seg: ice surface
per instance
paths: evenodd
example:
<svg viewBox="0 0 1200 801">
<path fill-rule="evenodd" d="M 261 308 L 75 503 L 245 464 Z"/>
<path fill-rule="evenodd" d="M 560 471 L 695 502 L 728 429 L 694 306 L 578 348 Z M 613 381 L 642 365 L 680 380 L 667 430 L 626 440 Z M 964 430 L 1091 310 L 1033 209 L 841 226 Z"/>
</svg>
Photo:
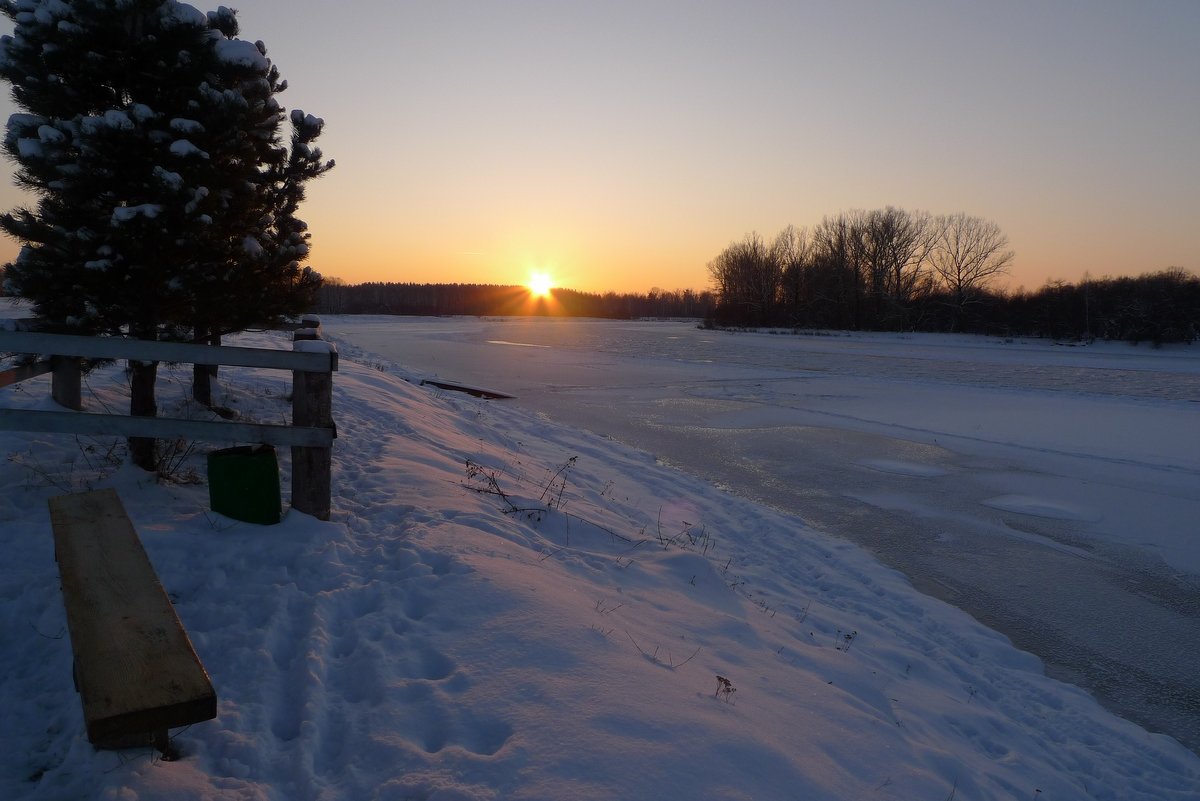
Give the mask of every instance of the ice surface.
<svg viewBox="0 0 1200 801">
<path fill-rule="evenodd" d="M 984 504 L 995 508 L 1034 516 L 1065 520 L 1088 521 L 1097 522 L 1101 517 L 1100 511 L 1077 506 L 1058 500 L 1021 495 L 1006 495 L 984 500 Z"/>
</svg>

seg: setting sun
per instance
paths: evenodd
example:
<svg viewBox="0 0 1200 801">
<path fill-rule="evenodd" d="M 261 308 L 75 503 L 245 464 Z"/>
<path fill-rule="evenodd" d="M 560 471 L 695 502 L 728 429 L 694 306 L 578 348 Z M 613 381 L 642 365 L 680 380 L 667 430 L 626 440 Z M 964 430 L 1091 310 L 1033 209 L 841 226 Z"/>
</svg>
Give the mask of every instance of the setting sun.
<svg viewBox="0 0 1200 801">
<path fill-rule="evenodd" d="M 527 286 L 531 294 L 536 297 L 547 297 L 553 287 L 553 283 L 551 278 L 547 273 L 533 273 L 528 281 Z"/>
</svg>

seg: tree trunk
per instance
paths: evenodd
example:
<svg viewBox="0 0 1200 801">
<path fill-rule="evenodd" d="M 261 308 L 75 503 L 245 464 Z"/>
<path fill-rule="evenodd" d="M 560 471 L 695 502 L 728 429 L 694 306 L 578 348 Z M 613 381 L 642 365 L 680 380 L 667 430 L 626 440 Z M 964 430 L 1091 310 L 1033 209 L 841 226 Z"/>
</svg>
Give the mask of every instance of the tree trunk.
<svg viewBox="0 0 1200 801">
<path fill-rule="evenodd" d="M 209 365 L 199 364 L 193 364 L 192 398 L 197 402 L 206 407 L 212 407 L 212 384 L 211 380 L 213 373 Z M 199 344 L 207 344 L 210 338 L 209 334 L 206 328 L 197 325 L 194 329 L 193 341 Z"/>
<path fill-rule="evenodd" d="M 130 414 L 136 417 L 157 417 L 155 390 L 158 362 L 142 362 L 130 359 L 131 383 Z M 149 471 L 155 471 L 157 464 L 156 439 L 147 437 L 129 437 L 128 442 L 131 461 L 138 466 Z"/>
<path fill-rule="evenodd" d="M 214 333 L 209 338 L 208 344 L 219 347 L 222 343 L 221 333 Z M 214 364 L 208 366 L 209 374 L 215 379 L 218 375 L 218 365 Z"/>
<path fill-rule="evenodd" d="M 198 364 L 193 366 L 193 377 L 192 396 L 195 401 L 207 407 L 212 407 L 212 389 L 211 380 L 212 376 L 208 365 Z"/>
<path fill-rule="evenodd" d="M 205 365 L 195 364 L 193 368 L 193 377 L 192 396 L 194 400 L 206 407 L 211 408 L 213 404 L 212 395 L 212 381 L 218 376 L 218 365 Z M 197 326 L 194 330 L 194 342 L 216 346 L 221 346 L 221 334 L 209 334 L 206 329 Z"/>
</svg>

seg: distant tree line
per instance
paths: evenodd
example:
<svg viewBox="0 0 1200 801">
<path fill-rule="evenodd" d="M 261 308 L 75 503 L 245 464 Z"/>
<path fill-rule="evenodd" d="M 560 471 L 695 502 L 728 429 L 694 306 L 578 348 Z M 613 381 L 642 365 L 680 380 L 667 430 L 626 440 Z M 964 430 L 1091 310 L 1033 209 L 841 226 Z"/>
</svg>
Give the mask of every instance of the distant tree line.
<svg viewBox="0 0 1200 801">
<path fill-rule="evenodd" d="M 329 314 L 358 314 L 508 316 L 535 315 L 629 319 L 645 317 L 706 318 L 716 306 L 713 293 L 705 291 L 652 289 L 646 294 L 608 292 L 602 294 L 555 288 L 544 298 L 534 297 L 526 287 L 478 284 L 435 284 L 372 282 L 351 285 L 335 278 L 328 278 L 318 292 L 317 312 Z"/>
<path fill-rule="evenodd" d="M 1096 338 L 1158 344 L 1170 342 L 1192 342 L 1200 338 L 1200 278 L 1180 268 L 1170 268 L 1162 271 L 1133 277 L 1089 279 L 1077 284 L 1054 280 L 1035 292 L 1019 291 L 998 296 L 992 304 L 986 330 L 1008 332 L 1021 335 L 1086 340 Z"/>
<path fill-rule="evenodd" d="M 1007 272 L 1014 255 L 1002 230 L 993 222 L 964 214 L 934 215 L 889 207 L 870 211 L 856 210 L 826 217 L 811 230 L 788 225 L 770 243 L 754 232 L 727 246 L 707 267 L 717 300 L 708 322 L 723 325 L 879 330 L 958 331 L 1010 335 L 1082 339 L 1092 337 L 1152 342 L 1193 341 L 1200 332 L 1200 279 L 1178 268 L 1134 278 L 1089 279 L 1077 286 L 1058 281 L 1033 292 L 995 290 L 994 280 Z"/>
</svg>

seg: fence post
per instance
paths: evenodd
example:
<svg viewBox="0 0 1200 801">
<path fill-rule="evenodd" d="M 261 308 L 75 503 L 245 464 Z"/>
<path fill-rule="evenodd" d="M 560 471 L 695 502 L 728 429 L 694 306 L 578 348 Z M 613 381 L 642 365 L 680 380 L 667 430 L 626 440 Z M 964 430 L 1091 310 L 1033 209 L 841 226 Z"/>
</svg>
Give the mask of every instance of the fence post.
<svg viewBox="0 0 1200 801">
<path fill-rule="evenodd" d="M 52 399 L 61 406 L 78 411 L 82 410 L 81 393 L 82 361 L 78 358 L 59 356 L 52 356 Z"/>
<path fill-rule="evenodd" d="M 329 520 L 331 511 L 331 448 L 292 446 L 292 508 L 322 520 Z M 332 372 L 293 371 L 293 426 L 332 428 Z M 294 335 L 294 342 L 321 340 L 318 328 L 297 329 Z M 333 346 L 329 344 L 330 359 L 334 358 Z"/>
</svg>

